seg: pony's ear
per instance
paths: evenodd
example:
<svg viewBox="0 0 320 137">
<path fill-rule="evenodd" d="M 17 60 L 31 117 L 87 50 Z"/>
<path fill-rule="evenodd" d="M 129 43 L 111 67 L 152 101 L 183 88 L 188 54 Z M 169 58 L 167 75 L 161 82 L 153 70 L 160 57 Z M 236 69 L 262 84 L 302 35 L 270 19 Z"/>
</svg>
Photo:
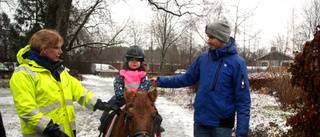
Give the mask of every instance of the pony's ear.
<svg viewBox="0 0 320 137">
<path fill-rule="evenodd" d="M 147 92 L 148 95 L 152 102 L 155 102 L 158 96 L 158 93 L 156 89 L 152 89 L 154 90 Z"/>
<path fill-rule="evenodd" d="M 126 102 L 131 102 L 133 99 L 135 95 L 135 92 L 129 89 L 125 88 L 124 91 L 124 95 Z"/>
</svg>

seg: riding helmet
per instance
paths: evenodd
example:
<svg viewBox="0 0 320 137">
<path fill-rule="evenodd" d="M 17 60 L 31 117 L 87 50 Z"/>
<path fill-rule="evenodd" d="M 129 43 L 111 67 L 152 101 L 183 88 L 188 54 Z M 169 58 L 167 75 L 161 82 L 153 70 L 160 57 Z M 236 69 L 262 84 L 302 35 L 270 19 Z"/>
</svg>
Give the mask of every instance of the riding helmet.
<svg viewBox="0 0 320 137">
<path fill-rule="evenodd" d="M 144 61 L 144 52 L 142 48 L 136 45 L 132 45 L 134 46 L 130 46 L 127 50 L 125 56 L 127 59 L 130 58 L 136 58 L 142 60 L 140 61 Z"/>
</svg>

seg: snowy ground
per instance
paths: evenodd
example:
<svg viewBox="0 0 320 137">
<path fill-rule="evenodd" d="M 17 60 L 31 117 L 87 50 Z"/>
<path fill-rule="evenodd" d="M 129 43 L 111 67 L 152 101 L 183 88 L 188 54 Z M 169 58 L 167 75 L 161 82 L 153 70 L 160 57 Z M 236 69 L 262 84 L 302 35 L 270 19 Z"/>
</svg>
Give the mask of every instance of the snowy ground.
<svg viewBox="0 0 320 137">
<path fill-rule="evenodd" d="M 193 102 L 194 95 L 187 94 L 188 92 L 186 88 L 172 89 L 159 89 L 160 90 L 165 90 L 165 95 L 159 96 L 156 102 L 156 105 L 160 113 L 164 120 L 162 124 L 166 131 L 161 135 L 164 137 L 193 137 L 193 110 L 187 107 Z M 261 94 L 251 93 L 252 105 L 251 111 L 250 128 L 251 132 L 262 132 L 267 133 L 271 136 L 287 131 L 287 126 L 285 128 L 286 116 L 293 113 L 284 112 L 279 109 L 278 104 L 275 97 Z M 12 96 L 9 88 L 0 88 L 0 108 L 7 134 L 7 137 L 21 137 L 20 123 L 13 102 Z M 76 121 L 77 125 L 77 137 L 96 137 L 100 134 L 97 129 L 99 125 L 99 119 L 102 113 L 101 111 L 94 112 L 82 107 L 76 103 L 75 104 Z M 85 79 L 81 82 L 87 89 L 92 91 L 97 96 L 103 100 L 106 101 L 113 96 L 113 78 L 103 78 L 91 75 L 82 75 Z"/>
</svg>

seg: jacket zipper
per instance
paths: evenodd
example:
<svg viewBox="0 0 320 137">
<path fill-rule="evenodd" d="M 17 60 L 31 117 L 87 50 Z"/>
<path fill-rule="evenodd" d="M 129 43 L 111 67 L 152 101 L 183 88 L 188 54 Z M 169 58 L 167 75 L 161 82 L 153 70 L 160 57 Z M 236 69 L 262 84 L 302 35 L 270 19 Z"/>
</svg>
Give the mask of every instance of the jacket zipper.
<svg viewBox="0 0 320 137">
<path fill-rule="evenodd" d="M 216 73 L 214 80 L 213 86 L 211 90 L 214 91 L 215 89 L 215 88 L 217 81 L 219 73 L 220 70 L 224 60 L 221 60 L 220 62 L 217 70 Z"/>
<path fill-rule="evenodd" d="M 244 76 L 243 72 L 241 72 L 242 80 L 241 84 L 241 88 L 245 88 Z"/>
</svg>

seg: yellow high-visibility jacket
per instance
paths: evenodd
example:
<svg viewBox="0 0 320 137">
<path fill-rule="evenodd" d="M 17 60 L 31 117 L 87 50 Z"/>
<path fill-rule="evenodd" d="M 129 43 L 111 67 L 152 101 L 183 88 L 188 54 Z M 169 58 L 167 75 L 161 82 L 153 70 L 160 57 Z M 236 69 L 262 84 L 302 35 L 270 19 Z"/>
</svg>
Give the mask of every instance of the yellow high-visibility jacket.
<svg viewBox="0 0 320 137">
<path fill-rule="evenodd" d="M 70 137 L 74 137 L 73 130 L 76 130 L 74 107 L 73 102 L 75 101 L 89 109 L 93 110 L 94 106 L 97 101 L 97 97 L 83 87 L 79 81 L 73 77 L 65 70 L 60 74 L 60 81 L 57 81 L 52 75 L 50 71 L 42 66 L 38 65 L 35 61 L 23 58 L 22 55 L 31 49 L 29 44 L 18 52 L 17 59 L 20 65 L 14 72 L 10 81 L 10 86 L 14 101 L 20 120 L 23 137 L 46 137 L 42 134 L 51 119 L 54 124 L 58 124 L 61 131 L 65 132 Z"/>
</svg>

